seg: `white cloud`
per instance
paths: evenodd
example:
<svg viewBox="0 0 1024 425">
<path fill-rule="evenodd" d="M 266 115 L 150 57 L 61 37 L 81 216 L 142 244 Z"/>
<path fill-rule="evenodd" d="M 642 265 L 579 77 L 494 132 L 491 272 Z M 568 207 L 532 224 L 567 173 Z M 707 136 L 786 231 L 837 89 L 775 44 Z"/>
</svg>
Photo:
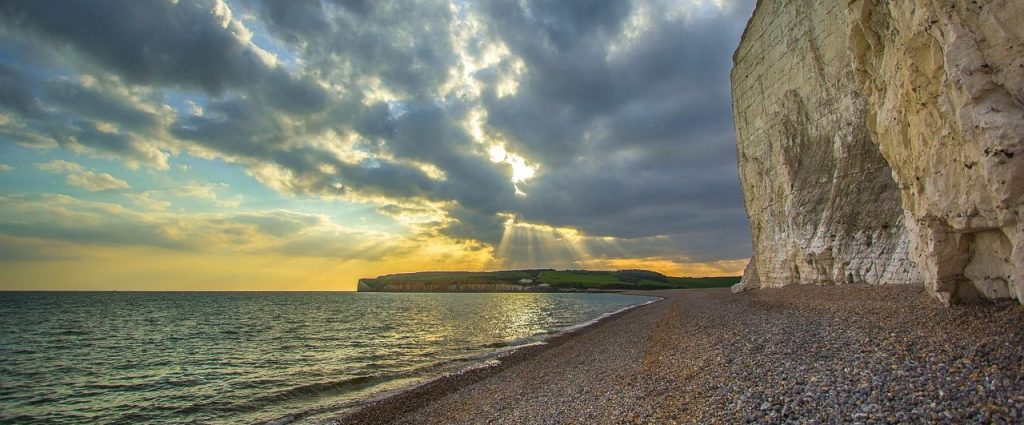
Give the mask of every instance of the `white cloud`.
<svg viewBox="0 0 1024 425">
<path fill-rule="evenodd" d="M 192 197 L 201 199 L 212 200 L 216 200 L 217 196 L 215 189 L 217 185 L 206 183 L 201 183 L 193 181 L 179 188 L 175 189 L 174 193 L 180 196 Z"/>
<path fill-rule="evenodd" d="M 134 194 L 129 194 L 128 196 L 137 207 L 150 211 L 165 211 L 171 206 L 170 202 L 156 197 L 156 191 L 147 191 Z"/>
<path fill-rule="evenodd" d="M 37 169 L 59 174 L 67 174 L 65 182 L 69 185 L 81 188 L 92 192 L 124 189 L 128 189 L 130 186 L 127 181 L 115 177 L 107 173 L 98 173 L 87 169 L 80 164 L 73 162 L 61 160 L 54 160 L 44 163 L 38 163 L 34 164 Z"/>
<path fill-rule="evenodd" d="M 77 163 L 63 160 L 54 160 L 44 163 L 34 163 L 35 168 L 45 171 L 56 173 L 64 173 L 79 172 L 84 170 L 83 166 Z"/>
<path fill-rule="evenodd" d="M 5 172 L 13 170 L 13 166 L 12 168 L 11 166 L 6 164 L 0 163 L 0 172 Z"/>
<path fill-rule="evenodd" d="M 218 189 L 227 187 L 226 183 L 202 183 L 194 181 L 174 190 L 174 194 L 180 196 L 196 198 L 210 201 L 219 207 L 226 208 L 235 208 L 239 206 L 245 198 L 241 195 L 236 195 L 229 198 L 222 198 L 217 194 Z"/>
<path fill-rule="evenodd" d="M 98 173 L 91 171 L 83 171 L 79 173 L 69 174 L 66 179 L 66 183 L 89 191 L 104 191 L 130 188 L 130 186 L 125 180 L 119 179 L 107 173 Z"/>
</svg>

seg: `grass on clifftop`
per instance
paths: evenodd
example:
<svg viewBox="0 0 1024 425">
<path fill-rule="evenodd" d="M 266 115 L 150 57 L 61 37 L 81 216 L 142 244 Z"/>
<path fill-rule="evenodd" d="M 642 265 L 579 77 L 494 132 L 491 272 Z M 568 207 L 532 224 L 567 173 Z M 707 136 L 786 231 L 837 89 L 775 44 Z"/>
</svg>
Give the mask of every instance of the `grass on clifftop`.
<svg viewBox="0 0 1024 425">
<path fill-rule="evenodd" d="M 613 272 L 601 271 L 571 270 L 567 271 L 547 271 L 540 273 L 539 281 L 561 288 L 598 289 L 672 289 L 728 287 L 739 282 L 740 277 L 736 276 L 724 277 L 672 277 L 653 272 L 641 270 L 622 270 Z"/>
<path fill-rule="evenodd" d="M 520 270 L 485 272 L 466 272 L 462 271 L 424 272 L 409 273 L 386 275 L 381 276 L 375 279 L 383 282 L 394 281 L 432 281 L 447 280 L 470 281 L 498 281 L 517 282 L 522 279 L 529 278 L 535 278 L 537 275 L 551 269 L 541 269 L 537 270 Z"/>
<path fill-rule="evenodd" d="M 657 272 L 642 270 L 594 271 L 580 270 L 571 270 L 559 271 L 551 269 L 536 269 L 532 270 L 517 270 L 490 272 L 423 272 L 386 275 L 371 279 L 361 279 L 368 286 L 381 288 L 389 283 L 409 283 L 413 282 L 436 283 L 517 284 L 525 278 L 532 281 L 529 285 L 533 286 L 545 284 L 553 288 L 565 289 L 632 290 L 678 289 L 727 287 L 739 282 L 740 276 L 722 277 L 670 277 Z"/>
</svg>

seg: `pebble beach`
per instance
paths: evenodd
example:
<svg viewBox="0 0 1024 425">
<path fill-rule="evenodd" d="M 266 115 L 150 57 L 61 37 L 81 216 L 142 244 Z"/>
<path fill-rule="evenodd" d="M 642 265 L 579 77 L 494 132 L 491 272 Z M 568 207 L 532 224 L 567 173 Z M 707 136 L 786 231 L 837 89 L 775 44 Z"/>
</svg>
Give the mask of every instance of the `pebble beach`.
<svg viewBox="0 0 1024 425">
<path fill-rule="evenodd" d="M 916 286 L 792 286 L 733 294 L 727 289 L 645 292 L 665 299 L 613 316 L 581 330 L 505 356 L 495 365 L 440 379 L 372 403 L 359 410 L 327 421 L 333 424 L 401 423 L 408 424 L 474 423 L 864 423 L 1024 423 L 1024 309 L 1015 302 L 944 307 Z"/>
</svg>

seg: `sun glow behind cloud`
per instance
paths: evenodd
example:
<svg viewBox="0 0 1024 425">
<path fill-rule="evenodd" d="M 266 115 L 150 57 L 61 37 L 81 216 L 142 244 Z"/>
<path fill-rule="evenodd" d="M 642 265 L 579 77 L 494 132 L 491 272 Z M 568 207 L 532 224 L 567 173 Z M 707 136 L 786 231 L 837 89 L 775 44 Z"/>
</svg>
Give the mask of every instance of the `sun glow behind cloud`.
<svg viewBox="0 0 1024 425">
<path fill-rule="evenodd" d="M 736 275 L 746 264 L 746 259 L 706 262 L 672 259 L 661 257 L 640 257 L 616 238 L 587 236 L 572 228 L 561 228 L 520 222 L 508 215 L 501 241 L 495 252 L 498 268 L 505 269 L 528 268 L 545 263 L 549 268 L 608 270 L 621 269 L 643 269 L 656 271 L 675 276 L 717 276 Z"/>
<path fill-rule="evenodd" d="M 493 145 L 488 151 L 491 161 L 497 163 L 503 163 L 509 165 L 512 171 L 511 180 L 514 184 L 526 181 L 532 178 L 536 174 L 537 170 L 536 166 L 532 166 L 527 164 L 525 159 L 521 156 L 516 154 L 507 152 L 504 146 L 500 145 Z"/>
</svg>

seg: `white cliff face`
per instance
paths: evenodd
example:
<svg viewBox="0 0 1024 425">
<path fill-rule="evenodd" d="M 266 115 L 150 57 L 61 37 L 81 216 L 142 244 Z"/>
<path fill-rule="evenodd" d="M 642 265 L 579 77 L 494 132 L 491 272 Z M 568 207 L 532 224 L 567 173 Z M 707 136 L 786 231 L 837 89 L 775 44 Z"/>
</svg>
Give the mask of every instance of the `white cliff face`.
<svg viewBox="0 0 1024 425">
<path fill-rule="evenodd" d="M 812 284 L 868 283 L 872 284 L 916 282 L 898 186 L 865 125 L 868 106 L 860 90 L 847 49 L 848 37 L 840 30 L 848 27 L 844 0 L 807 1 L 768 1 L 760 2 L 734 58 L 736 64 L 732 74 L 740 175 L 754 243 L 754 257 L 741 285 L 745 287 L 772 287 L 795 283 Z"/>
<path fill-rule="evenodd" d="M 760 1 L 734 58 L 733 90 L 740 173 L 754 241 L 754 256 L 740 287 L 769 287 L 795 283 L 835 284 L 848 283 L 922 283 L 944 303 L 981 298 L 1024 300 L 1024 235 L 1020 224 L 1024 189 L 1024 49 L 1024 3 L 1018 0 L 963 2 L 932 0 L 897 2 L 878 0 L 804 0 L 800 1 Z"/>
<path fill-rule="evenodd" d="M 1024 4 L 1018 0 L 963 2 L 936 1 L 890 2 L 863 0 L 849 5 L 850 48 L 858 81 L 871 107 L 866 125 L 898 180 L 911 236 L 913 257 L 929 290 L 948 303 L 959 298 L 1014 298 L 1024 301 L 1024 236 L 1020 225 L 1024 187 L 1024 72 Z"/>
</svg>

